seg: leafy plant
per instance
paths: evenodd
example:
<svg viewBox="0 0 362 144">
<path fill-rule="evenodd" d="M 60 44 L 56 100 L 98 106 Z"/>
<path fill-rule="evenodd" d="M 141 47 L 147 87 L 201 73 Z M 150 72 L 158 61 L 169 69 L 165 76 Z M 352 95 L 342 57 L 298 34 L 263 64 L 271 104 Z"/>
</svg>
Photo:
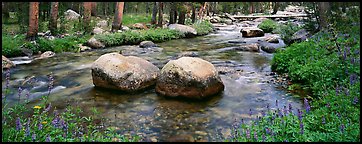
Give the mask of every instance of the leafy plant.
<svg viewBox="0 0 362 144">
<path fill-rule="evenodd" d="M 265 33 L 269 33 L 276 29 L 278 26 L 278 25 L 275 21 L 269 19 L 262 21 L 258 26 L 258 28 L 262 29 Z"/>
</svg>

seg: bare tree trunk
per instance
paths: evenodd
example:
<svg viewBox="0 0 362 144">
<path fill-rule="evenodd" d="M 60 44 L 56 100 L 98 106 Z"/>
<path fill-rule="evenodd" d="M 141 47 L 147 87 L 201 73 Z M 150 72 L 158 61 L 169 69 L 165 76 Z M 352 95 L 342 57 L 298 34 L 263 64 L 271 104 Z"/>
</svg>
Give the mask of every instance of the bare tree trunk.
<svg viewBox="0 0 362 144">
<path fill-rule="evenodd" d="M 180 11 L 179 15 L 178 24 L 183 24 L 184 26 L 185 22 L 185 15 L 186 13 L 184 9 L 182 8 Z"/>
<path fill-rule="evenodd" d="M 28 28 L 27 39 L 31 41 L 35 40 L 37 38 L 38 28 L 39 11 L 39 2 L 30 2 L 29 9 L 29 26 Z"/>
<path fill-rule="evenodd" d="M 112 30 L 110 31 L 115 32 L 118 30 L 122 28 L 122 22 L 123 12 L 124 6 L 124 2 L 117 2 L 116 5 L 114 20 L 112 26 Z"/>
<path fill-rule="evenodd" d="M 254 5 L 253 7 L 254 3 L 252 2 L 250 2 L 249 12 L 250 14 L 254 13 Z"/>
<path fill-rule="evenodd" d="M 55 35 L 57 32 L 57 26 L 58 10 L 59 2 L 51 2 L 51 15 L 49 27 L 50 30 L 52 35 Z"/>
<path fill-rule="evenodd" d="M 163 17 L 163 2 L 159 2 L 159 14 L 158 19 L 159 17 L 158 22 L 158 26 L 161 27 L 162 27 Z"/>
<path fill-rule="evenodd" d="M 328 13 L 330 10 L 330 6 L 329 2 L 318 2 L 319 12 L 319 22 L 320 26 L 319 29 L 322 29 L 327 28 L 328 22 Z"/>
<path fill-rule="evenodd" d="M 150 13 L 149 12 L 149 2 L 146 2 L 146 14 Z"/>
<path fill-rule="evenodd" d="M 280 3 L 278 2 L 274 2 L 273 11 L 271 14 L 274 14 L 272 15 L 276 14 L 279 8 Z"/>
<path fill-rule="evenodd" d="M 174 2 L 170 2 L 170 9 L 169 20 L 169 24 L 174 24 L 176 20 L 174 18 L 174 13 L 176 8 Z"/>
<path fill-rule="evenodd" d="M 92 2 L 91 11 L 91 15 L 93 16 L 97 16 L 97 2 Z"/>
<path fill-rule="evenodd" d="M 196 9 L 194 5 L 192 5 L 192 13 L 191 20 L 192 18 L 192 23 L 195 23 L 196 19 Z"/>
<path fill-rule="evenodd" d="M 86 33 L 90 33 L 91 31 L 90 20 L 91 22 L 91 12 L 92 6 L 91 8 L 92 2 L 83 2 L 83 8 L 84 6 L 83 15 L 83 23 L 84 29 Z"/>
<path fill-rule="evenodd" d="M 154 2 L 153 9 L 152 17 L 151 24 L 156 24 L 157 22 L 156 18 L 157 14 L 157 8 L 158 2 Z"/>
</svg>

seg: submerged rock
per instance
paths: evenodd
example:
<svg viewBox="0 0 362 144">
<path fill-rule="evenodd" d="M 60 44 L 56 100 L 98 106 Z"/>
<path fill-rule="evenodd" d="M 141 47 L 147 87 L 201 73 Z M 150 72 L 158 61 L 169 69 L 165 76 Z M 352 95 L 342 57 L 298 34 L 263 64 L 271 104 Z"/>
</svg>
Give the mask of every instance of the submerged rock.
<svg viewBox="0 0 362 144">
<path fill-rule="evenodd" d="M 93 63 L 91 68 L 92 72 L 93 84 L 98 87 L 120 90 L 130 92 L 136 91 L 150 87 L 156 83 L 156 79 L 159 73 L 159 69 L 151 63 L 141 58 L 133 56 L 124 56 L 118 53 L 109 53 L 101 56 Z"/>
<path fill-rule="evenodd" d="M 188 37 L 193 37 L 197 35 L 197 31 L 193 28 L 189 26 L 178 24 L 171 24 L 167 27 L 170 29 L 173 29 L 181 32 L 185 34 L 187 38 Z"/>
<path fill-rule="evenodd" d="M 241 45 L 240 48 L 242 51 L 259 52 L 260 52 L 260 45 L 257 43 L 252 43 L 254 44 Z"/>
<path fill-rule="evenodd" d="M 47 58 L 55 56 L 55 53 L 51 51 L 47 51 L 43 53 L 40 55 L 40 57 L 34 59 L 34 60 Z"/>
<path fill-rule="evenodd" d="M 264 36 L 264 34 L 263 30 L 260 29 L 255 27 L 245 27 L 247 28 L 242 28 L 240 32 L 242 33 L 242 37 L 260 37 Z"/>
<path fill-rule="evenodd" d="M 224 85 L 219 76 L 218 72 L 212 64 L 204 60 L 199 58 L 187 57 L 183 57 L 176 60 L 171 60 L 162 68 L 161 73 L 157 81 L 156 86 L 156 92 L 166 96 L 173 97 L 185 97 L 195 99 L 200 99 L 216 94 L 224 89 Z"/>
<path fill-rule="evenodd" d="M 273 36 L 269 36 L 265 38 L 265 42 L 266 41 L 270 43 L 279 43 L 279 41 L 277 37 Z"/>
<path fill-rule="evenodd" d="M 151 41 L 142 41 L 139 45 L 139 47 L 143 48 L 156 47 L 158 46 Z"/>
</svg>

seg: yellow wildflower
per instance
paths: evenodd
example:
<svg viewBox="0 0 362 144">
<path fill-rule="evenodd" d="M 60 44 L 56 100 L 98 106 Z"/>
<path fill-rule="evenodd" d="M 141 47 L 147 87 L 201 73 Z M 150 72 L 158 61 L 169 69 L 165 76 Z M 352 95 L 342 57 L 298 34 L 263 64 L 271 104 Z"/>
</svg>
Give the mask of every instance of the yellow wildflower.
<svg viewBox="0 0 362 144">
<path fill-rule="evenodd" d="M 38 106 L 34 106 L 34 109 L 40 109 L 42 107 Z"/>
<path fill-rule="evenodd" d="M 47 122 L 45 121 L 43 121 L 42 124 L 47 124 Z"/>
</svg>

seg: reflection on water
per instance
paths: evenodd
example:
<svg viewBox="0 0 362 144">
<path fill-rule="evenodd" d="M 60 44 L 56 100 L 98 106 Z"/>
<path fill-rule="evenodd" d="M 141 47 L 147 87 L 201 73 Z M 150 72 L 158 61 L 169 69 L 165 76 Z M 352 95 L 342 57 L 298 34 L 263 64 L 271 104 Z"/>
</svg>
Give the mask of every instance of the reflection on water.
<svg viewBox="0 0 362 144">
<path fill-rule="evenodd" d="M 174 40 L 158 44 L 163 50 L 142 49 L 131 46 L 122 46 L 96 50 L 89 52 L 70 54 L 58 54 L 54 57 L 35 61 L 29 64 L 19 65 L 11 71 L 11 87 L 17 89 L 20 85 L 26 91 L 30 91 L 34 105 L 40 97 L 47 92 L 47 75 L 52 72 L 55 80 L 53 89 L 49 99 L 57 108 L 62 109 L 68 104 L 81 107 L 86 114 L 92 114 L 90 108 L 95 107 L 101 113 L 95 117 L 106 119 L 107 126 L 120 128 L 122 134 L 128 133 L 141 135 L 147 142 L 151 136 L 159 141 L 167 141 L 171 136 L 189 135 L 196 139 L 201 139 L 209 141 L 220 141 L 217 136 L 217 131 L 222 131 L 222 137 L 230 136 L 230 129 L 234 121 L 243 119 L 247 121 L 260 115 L 261 110 L 266 111 L 266 104 L 270 104 L 271 108 L 276 109 L 275 100 L 279 100 L 279 109 L 291 102 L 295 110 L 302 107 L 300 100 L 291 96 L 284 91 L 278 89 L 273 85 L 267 82 L 272 78 L 266 74 L 270 71 L 270 61 L 273 55 L 262 52 L 258 53 L 236 51 L 230 52 L 218 52 L 217 49 L 238 45 L 228 43 L 229 40 L 241 39 L 238 30 L 233 31 L 221 31 L 205 36 L 189 39 Z M 219 74 L 225 86 L 224 91 L 204 101 L 195 101 L 179 99 L 172 99 L 158 96 L 153 88 L 138 93 L 130 94 L 121 92 L 95 88 L 92 82 L 90 67 L 93 61 L 105 53 L 122 51 L 128 55 L 135 55 L 143 58 L 151 62 L 160 68 L 170 60 L 175 58 L 179 53 L 186 51 L 197 51 L 201 58 L 213 63 L 216 68 L 222 68 L 232 71 Z M 9 96 L 8 102 L 12 104 L 18 101 L 17 92 L 13 92 Z M 31 86 L 21 85 L 22 81 L 34 75 Z M 5 77 L 3 73 L 3 88 L 5 84 Z M 247 113 L 252 109 L 252 117 Z"/>
</svg>

